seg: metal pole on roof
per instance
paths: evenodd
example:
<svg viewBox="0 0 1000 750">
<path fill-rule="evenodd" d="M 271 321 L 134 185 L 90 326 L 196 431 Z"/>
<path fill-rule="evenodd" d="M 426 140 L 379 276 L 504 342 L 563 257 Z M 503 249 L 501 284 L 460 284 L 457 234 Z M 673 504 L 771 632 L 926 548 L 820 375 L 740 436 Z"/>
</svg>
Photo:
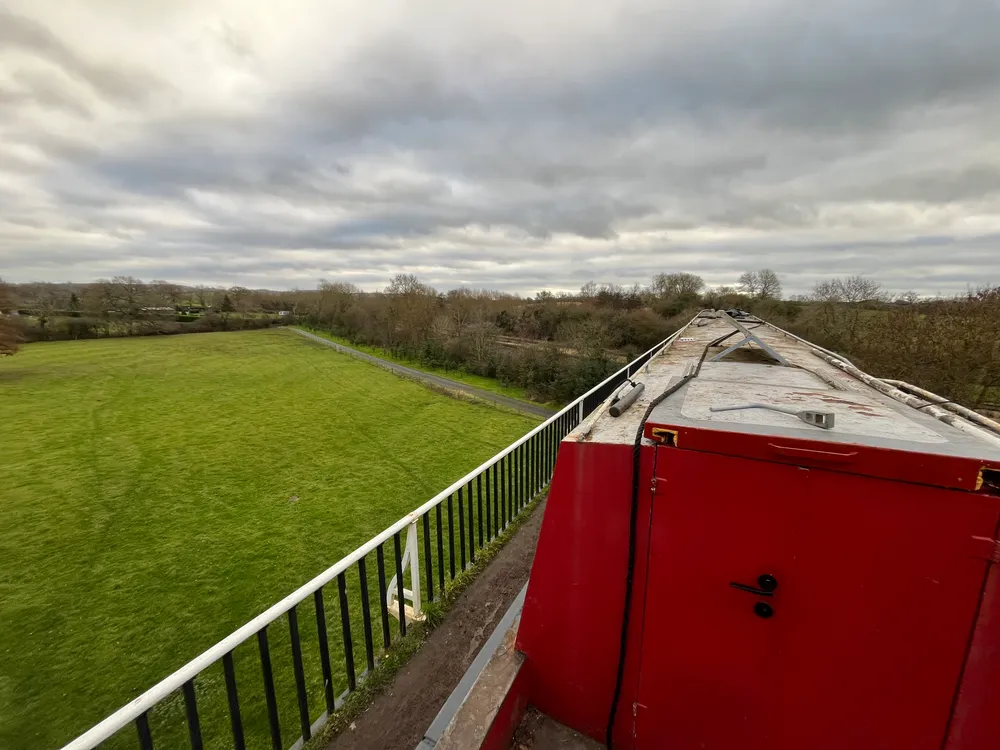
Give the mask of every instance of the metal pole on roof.
<svg viewBox="0 0 1000 750">
<path fill-rule="evenodd" d="M 928 405 L 925 400 L 913 395 L 868 374 L 838 358 L 814 351 L 814 355 L 852 376 L 880 392 L 902 403 L 921 410 L 962 431 L 980 438 L 995 446 L 1000 446 L 1000 436 L 987 429 L 976 425 L 955 413 L 934 405 Z"/>
<path fill-rule="evenodd" d="M 934 393 L 903 381 L 888 379 L 881 379 L 881 381 L 902 390 L 911 392 L 932 403 L 950 410 L 999 434 L 1000 434 L 1000 423 L 959 404 L 948 400 Z"/>
</svg>

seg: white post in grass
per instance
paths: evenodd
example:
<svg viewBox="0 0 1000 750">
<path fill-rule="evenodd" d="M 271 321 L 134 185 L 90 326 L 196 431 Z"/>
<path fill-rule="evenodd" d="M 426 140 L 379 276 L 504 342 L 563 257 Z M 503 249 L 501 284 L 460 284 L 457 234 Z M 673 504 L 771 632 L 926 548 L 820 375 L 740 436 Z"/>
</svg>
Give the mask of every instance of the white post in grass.
<svg viewBox="0 0 1000 750">
<path fill-rule="evenodd" d="M 420 568 L 419 559 L 417 522 L 415 521 L 408 526 L 406 542 L 409 555 L 410 579 L 410 584 L 413 614 L 414 619 L 418 619 L 421 615 L 421 609 Z"/>
</svg>

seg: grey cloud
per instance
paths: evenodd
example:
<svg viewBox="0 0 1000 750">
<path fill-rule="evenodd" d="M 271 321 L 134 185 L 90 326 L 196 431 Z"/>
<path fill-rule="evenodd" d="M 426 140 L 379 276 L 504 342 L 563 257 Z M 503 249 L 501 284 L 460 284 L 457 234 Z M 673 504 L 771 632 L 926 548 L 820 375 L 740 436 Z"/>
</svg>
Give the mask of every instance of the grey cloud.
<svg viewBox="0 0 1000 750">
<path fill-rule="evenodd" d="M 107 64 L 95 63 L 84 59 L 59 39 L 44 25 L 0 7 L 0 47 L 17 48 L 37 56 L 56 66 L 69 76 L 84 82 L 97 94 L 120 103 L 139 104 L 166 88 L 166 82 L 146 71 Z"/>
<path fill-rule="evenodd" d="M 917 167 L 915 172 L 904 175 L 896 175 L 885 178 L 876 178 L 865 190 L 865 194 L 872 199 L 879 200 L 908 201 L 934 203 L 947 203 L 980 199 L 1000 192 L 1000 165 L 988 164 L 958 165 L 948 168 L 929 169 Z M 851 196 L 842 190 L 839 195 L 844 199 Z"/>
<path fill-rule="evenodd" d="M 90 120 L 93 116 L 92 107 L 61 85 L 54 77 L 36 72 L 16 71 L 11 78 L 18 84 L 17 88 L 0 87 L 0 111 L 32 104 L 36 104 L 49 109 L 58 110 Z"/>
<path fill-rule="evenodd" d="M 747 267 L 774 266 L 786 279 L 786 292 L 804 291 L 820 277 L 865 272 L 898 289 L 961 291 L 967 278 L 1000 277 L 1000 253 L 989 227 L 1000 227 L 1000 154 L 995 147 L 995 123 L 1000 122 L 1000 11 L 994 2 L 963 0 L 952 3 L 854 0 L 833 5 L 797 3 L 745 7 L 738 17 L 705 15 L 694 26 L 677 17 L 676 3 L 622 14 L 598 41 L 574 40 L 571 28 L 559 46 L 479 27 L 446 45 L 403 30 L 384 32 L 358 45 L 336 66 L 306 49 L 313 75 L 231 108 L 190 108 L 150 117 L 120 144 L 38 128 L 17 134 L 60 163 L 56 169 L 32 169 L 28 159 L 7 165 L 50 199 L 3 210 L 17 233 L 0 232 L 0 258 L 5 276 L 107 275 L 128 266 L 148 276 L 207 281 L 268 279 L 275 285 L 340 274 L 378 287 L 396 270 L 413 270 L 438 286 L 465 284 L 520 291 L 575 287 L 592 278 L 627 284 L 673 268 L 701 273 L 712 283 L 732 283 Z M 118 106 L 137 104 L 165 86 L 142 75 L 88 61 L 37 22 L 0 11 L 0 41 L 39 55 Z M 45 107 L 101 120 L 54 78 L 34 73 L 0 96 L 13 106 L 29 91 Z M 225 24 L 218 34 L 228 57 L 268 74 L 259 46 Z M 985 220 L 981 237 L 960 230 L 963 215 Z M 39 236 L 21 256 L 13 244 L 34 228 Z M 66 235 L 80 233 L 78 256 Z"/>
<path fill-rule="evenodd" d="M 820 5 L 789 4 L 755 16 L 745 24 L 709 26 L 709 30 L 672 44 L 658 45 L 633 63 L 610 67 L 597 86 L 598 95 L 566 100 L 567 108 L 590 114 L 588 105 L 615 102 L 635 115 L 660 114 L 669 109 L 702 118 L 705 124 L 727 127 L 725 119 L 734 112 L 757 113 L 764 122 L 776 127 L 830 130 L 881 127 L 910 108 L 975 99 L 988 92 L 995 95 L 1000 64 L 1000 7 L 990 0 L 898 2 L 894 0 L 859 1 Z M 669 24 L 670 7 L 664 5 L 661 19 L 643 17 L 640 22 Z"/>
</svg>

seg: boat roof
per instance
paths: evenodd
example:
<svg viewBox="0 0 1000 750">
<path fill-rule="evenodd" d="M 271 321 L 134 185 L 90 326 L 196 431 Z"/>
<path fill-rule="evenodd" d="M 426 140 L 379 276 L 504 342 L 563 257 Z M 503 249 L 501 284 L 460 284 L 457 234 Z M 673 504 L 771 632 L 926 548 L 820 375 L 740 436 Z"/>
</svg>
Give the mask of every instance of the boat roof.
<svg viewBox="0 0 1000 750">
<path fill-rule="evenodd" d="M 831 363 L 831 354 L 763 321 L 737 321 L 722 313 L 697 316 L 631 379 L 645 388 L 638 400 L 618 418 L 611 416 L 607 407 L 614 395 L 591 415 L 567 438 L 571 440 L 633 445 L 641 419 L 652 400 L 677 383 L 696 366 L 707 346 L 711 345 L 697 375 L 656 406 L 649 415 L 648 424 L 662 424 L 752 435 L 779 436 L 838 444 L 861 445 L 919 453 L 974 459 L 991 463 L 1000 462 L 1000 439 L 970 422 L 957 427 L 883 393 Z M 834 413 L 834 427 L 826 430 L 801 421 L 794 415 L 764 409 L 759 405 Z M 755 408 L 712 412 L 713 408 L 751 405 Z M 736 349 L 729 348 L 749 337 L 749 341 Z"/>
</svg>

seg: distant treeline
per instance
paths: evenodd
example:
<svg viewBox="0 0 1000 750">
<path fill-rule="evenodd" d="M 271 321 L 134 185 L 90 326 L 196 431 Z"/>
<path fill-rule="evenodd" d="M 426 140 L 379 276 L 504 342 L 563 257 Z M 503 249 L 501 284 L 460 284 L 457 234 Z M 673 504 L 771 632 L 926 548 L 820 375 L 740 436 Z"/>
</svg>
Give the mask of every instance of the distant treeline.
<svg viewBox="0 0 1000 750">
<path fill-rule="evenodd" d="M 6 316 L 8 327 L 14 327 L 20 343 L 130 336 L 159 335 L 262 328 L 294 322 L 294 317 L 285 306 L 294 303 L 282 298 L 281 293 L 255 292 L 239 287 L 221 290 L 198 287 L 189 288 L 163 281 L 144 282 L 133 277 L 121 276 L 88 284 L 62 284 L 32 283 L 7 286 L 0 309 Z"/>
<path fill-rule="evenodd" d="M 657 274 L 648 286 L 587 283 L 577 294 L 539 293 L 530 299 L 489 290 L 460 289 L 441 293 L 411 275 L 397 275 L 383 291 L 366 293 L 349 283 L 321 282 L 315 290 L 281 291 L 192 287 L 120 277 L 88 284 L 11 284 L 5 302 L 0 291 L 0 311 L 22 310 L 15 325 L 23 341 L 255 328 L 298 321 L 357 343 L 375 346 L 433 367 L 464 370 L 525 388 L 536 400 L 568 401 L 585 391 L 633 357 L 667 337 L 701 308 L 743 308 L 810 340 L 843 353 L 874 374 L 906 380 L 971 406 L 1000 400 L 1000 288 L 979 290 L 952 299 L 923 299 L 915 294 L 889 295 L 876 281 L 859 276 L 822 281 L 807 295 L 783 300 L 779 275 L 768 269 L 745 272 L 736 286 L 707 288 L 700 276 L 682 272 Z"/>
<path fill-rule="evenodd" d="M 260 329 L 294 322 L 294 318 L 273 318 L 269 316 L 247 318 L 214 314 L 194 315 L 181 314 L 168 316 L 154 315 L 126 320 L 112 315 L 93 317 L 78 313 L 71 313 L 66 316 L 55 316 L 47 319 L 44 326 L 37 320 L 26 319 L 19 326 L 21 343 L 134 336 L 169 335 L 234 330 Z"/>
</svg>

